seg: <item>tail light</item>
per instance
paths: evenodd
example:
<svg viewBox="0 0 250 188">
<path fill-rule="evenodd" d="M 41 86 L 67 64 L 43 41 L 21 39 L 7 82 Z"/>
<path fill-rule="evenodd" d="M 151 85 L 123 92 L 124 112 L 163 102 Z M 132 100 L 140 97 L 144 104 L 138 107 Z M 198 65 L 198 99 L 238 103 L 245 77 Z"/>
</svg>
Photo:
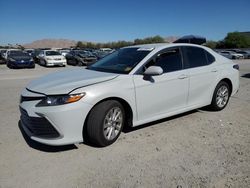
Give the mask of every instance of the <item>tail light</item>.
<svg viewBox="0 0 250 188">
<path fill-rule="evenodd" d="M 233 65 L 233 68 L 239 70 L 239 66 L 240 65 L 237 64 Z"/>
</svg>

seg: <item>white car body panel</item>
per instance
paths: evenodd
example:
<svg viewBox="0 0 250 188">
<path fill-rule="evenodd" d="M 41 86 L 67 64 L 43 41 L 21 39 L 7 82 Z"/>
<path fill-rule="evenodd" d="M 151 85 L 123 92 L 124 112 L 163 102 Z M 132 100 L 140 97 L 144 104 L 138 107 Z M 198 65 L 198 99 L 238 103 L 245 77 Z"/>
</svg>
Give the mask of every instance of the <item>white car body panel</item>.
<svg viewBox="0 0 250 188">
<path fill-rule="evenodd" d="M 134 80 L 137 106 L 138 120 L 149 119 L 153 117 L 161 114 L 165 114 L 171 111 L 177 110 L 185 107 L 187 102 L 188 92 L 188 76 L 185 78 L 181 76 L 187 75 L 187 70 L 182 70 L 180 71 L 166 73 L 162 75 L 153 77 L 152 80 L 145 80 L 143 75 L 134 75 Z M 165 107 L 168 106 L 168 108 Z"/>
<path fill-rule="evenodd" d="M 235 94 L 239 88 L 239 72 L 233 68 L 234 63 L 230 60 L 205 47 L 189 44 L 152 44 L 150 45 L 143 45 L 137 46 L 145 49 L 150 48 L 154 49 L 140 62 L 139 62 L 129 74 L 117 74 L 86 70 L 82 68 L 77 69 L 73 69 L 51 74 L 33 81 L 22 91 L 21 95 L 27 97 L 36 97 L 48 95 L 71 94 L 85 93 L 85 96 L 79 101 L 69 104 L 56 106 L 38 107 L 36 105 L 41 99 L 37 100 L 21 102 L 19 107 L 27 112 L 30 117 L 45 117 L 60 134 L 60 137 L 52 139 L 42 138 L 33 134 L 23 125 L 25 131 L 32 139 L 45 144 L 52 145 L 62 145 L 83 142 L 83 127 L 89 112 L 96 104 L 103 100 L 114 98 L 123 100 L 130 106 L 133 116 L 133 126 L 139 125 L 205 106 L 210 104 L 212 99 L 213 93 L 216 86 L 222 79 L 229 79 L 233 85 L 231 95 Z M 185 69 L 152 77 L 153 80 L 143 79 L 144 75 L 137 74 L 137 71 L 155 54 L 163 49 L 176 46 L 196 46 L 205 49 L 215 57 L 216 61 L 209 65 L 201 67 Z"/>
<path fill-rule="evenodd" d="M 46 95 L 66 94 L 79 87 L 83 87 L 89 85 L 90 85 L 112 79 L 119 75 L 116 74 L 108 73 L 87 70 L 84 68 L 73 68 L 69 70 L 59 71 L 55 73 L 51 73 L 46 76 L 46 77 L 39 78 L 31 82 L 27 87 L 34 91 L 41 93 L 48 94 Z M 57 77 L 57 79 L 53 78 Z"/>
<path fill-rule="evenodd" d="M 218 76 L 218 71 L 216 66 L 213 65 L 217 63 L 215 63 L 211 65 L 188 69 L 189 73 L 189 87 L 188 102 L 188 106 L 193 106 L 205 104 L 209 104 L 211 101 L 210 94 L 214 91 L 214 87 L 216 80 Z"/>
</svg>

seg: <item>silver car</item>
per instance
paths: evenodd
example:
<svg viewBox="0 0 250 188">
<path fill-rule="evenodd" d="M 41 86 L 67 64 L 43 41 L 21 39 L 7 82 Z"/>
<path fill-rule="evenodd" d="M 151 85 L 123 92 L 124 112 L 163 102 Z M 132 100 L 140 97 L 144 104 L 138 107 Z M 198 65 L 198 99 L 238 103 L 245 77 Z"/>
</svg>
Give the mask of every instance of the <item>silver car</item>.
<svg viewBox="0 0 250 188">
<path fill-rule="evenodd" d="M 48 75 L 33 81 L 22 91 L 20 100 L 21 122 L 23 128 L 30 138 L 39 142 L 50 145 L 64 145 L 82 142 L 86 139 L 99 146 L 106 146 L 112 144 L 119 136 L 124 126 L 136 126 L 178 114 L 208 105 L 214 110 L 222 110 L 227 104 L 230 97 L 236 93 L 239 87 L 239 66 L 230 60 L 203 46 L 188 44 L 149 44 L 122 48 L 107 56 L 87 68 L 80 68 L 70 69 Z"/>
<path fill-rule="evenodd" d="M 231 51 L 220 51 L 219 54 L 227 58 L 232 59 L 243 59 L 244 57 L 242 54 Z"/>
</svg>

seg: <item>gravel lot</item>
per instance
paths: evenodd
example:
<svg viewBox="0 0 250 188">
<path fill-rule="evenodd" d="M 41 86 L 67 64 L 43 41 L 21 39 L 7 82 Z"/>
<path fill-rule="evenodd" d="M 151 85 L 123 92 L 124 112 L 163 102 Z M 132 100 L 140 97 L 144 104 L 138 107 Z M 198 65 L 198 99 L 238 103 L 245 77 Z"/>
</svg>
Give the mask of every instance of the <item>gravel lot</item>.
<svg viewBox="0 0 250 188">
<path fill-rule="evenodd" d="M 240 78 L 241 87 L 238 93 L 231 99 L 227 108 L 220 112 L 211 112 L 204 110 L 197 110 L 149 124 L 123 132 L 116 143 L 106 148 L 97 148 L 83 144 L 72 145 L 63 147 L 50 147 L 33 142 L 26 138 L 21 132 L 18 125 L 20 115 L 18 110 L 19 94 L 28 82 L 36 77 L 55 71 L 61 70 L 66 68 L 45 68 L 37 65 L 35 69 L 10 70 L 4 65 L 0 65 L 0 183 L 0 188 L 17 187 L 67 187 L 95 187 L 125 187 L 176 187 L 180 188 L 191 187 L 250 187 L 250 60 L 237 61 L 240 66 L 241 75 L 247 75 Z"/>
</svg>

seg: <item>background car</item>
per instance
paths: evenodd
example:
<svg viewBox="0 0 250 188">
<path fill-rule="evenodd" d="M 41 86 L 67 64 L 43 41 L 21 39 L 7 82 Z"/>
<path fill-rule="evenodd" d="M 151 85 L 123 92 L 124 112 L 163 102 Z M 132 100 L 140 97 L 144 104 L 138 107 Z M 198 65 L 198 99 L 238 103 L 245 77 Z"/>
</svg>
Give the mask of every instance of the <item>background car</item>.
<svg viewBox="0 0 250 188">
<path fill-rule="evenodd" d="M 20 50 L 12 50 L 8 52 L 8 57 L 7 55 L 6 63 L 9 68 L 35 68 L 35 64 L 32 57 L 27 53 Z"/>
<path fill-rule="evenodd" d="M 245 57 L 243 55 L 232 51 L 227 50 L 229 51 L 220 51 L 219 54 L 230 59 L 242 59 Z"/>
<path fill-rule="evenodd" d="M 7 61 L 8 55 L 9 55 L 11 51 L 22 51 L 20 49 L 16 49 L 12 48 L 14 49 L 7 49 L 5 53 L 4 52 L 4 57 Z"/>
<path fill-rule="evenodd" d="M 96 62 L 97 61 L 97 57 L 90 52 L 89 51 L 81 50 L 74 50 L 70 51 L 67 55 L 66 54 L 67 64 L 72 65 L 87 66 L 92 64 Z"/>
<path fill-rule="evenodd" d="M 34 51 L 34 49 L 24 49 L 24 52 L 28 53 L 31 57 Z"/>
<path fill-rule="evenodd" d="M 38 58 L 39 56 L 39 61 L 41 65 L 48 66 L 66 66 L 66 60 L 64 56 L 60 54 L 60 52 L 52 50 L 44 50 L 40 52 Z"/>
<path fill-rule="evenodd" d="M 5 54 L 7 50 L 5 49 L 0 49 L 0 64 L 5 64 L 6 63 Z"/>
<path fill-rule="evenodd" d="M 32 52 L 31 56 L 32 56 L 35 63 L 39 64 L 40 62 L 39 55 L 42 50 L 38 49 L 36 49 Z"/>
<path fill-rule="evenodd" d="M 65 56 L 71 51 L 69 50 L 59 50 L 60 53 L 64 56 Z"/>
<path fill-rule="evenodd" d="M 250 51 L 248 51 L 238 50 L 237 52 L 238 54 L 242 54 L 244 57 L 244 59 L 249 59 L 250 57 Z"/>
<path fill-rule="evenodd" d="M 109 53 L 110 55 L 110 51 L 102 51 L 98 50 L 92 53 L 97 57 L 97 60 L 99 60 L 108 55 Z"/>
</svg>

